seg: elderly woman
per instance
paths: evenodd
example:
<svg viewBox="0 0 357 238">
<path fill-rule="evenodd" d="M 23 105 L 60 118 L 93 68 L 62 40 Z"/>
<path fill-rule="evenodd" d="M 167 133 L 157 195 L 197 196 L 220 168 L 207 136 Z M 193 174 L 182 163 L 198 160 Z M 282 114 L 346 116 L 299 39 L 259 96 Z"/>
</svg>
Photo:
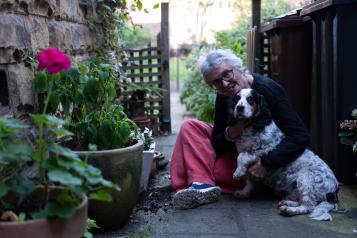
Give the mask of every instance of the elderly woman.
<svg viewBox="0 0 357 238">
<path fill-rule="evenodd" d="M 174 196 L 174 202 L 182 208 L 194 208 L 200 205 L 217 201 L 221 193 L 231 193 L 244 187 L 245 183 L 243 179 L 233 180 L 233 174 L 236 168 L 236 161 L 237 151 L 233 140 L 241 135 L 242 129 L 248 125 L 249 121 L 239 121 L 234 125 L 230 127 L 230 99 L 243 88 L 252 88 L 264 96 L 270 107 L 274 121 L 286 136 L 277 147 L 277 148 L 261 158 L 249 168 L 249 174 L 253 179 L 260 180 L 264 178 L 268 171 L 284 166 L 298 158 L 309 144 L 309 135 L 302 121 L 292 107 L 282 87 L 273 80 L 258 74 L 249 74 L 242 64 L 242 60 L 229 50 L 213 50 L 200 60 L 199 67 L 205 81 L 217 94 L 215 106 L 215 117 L 213 127 L 211 124 L 193 119 L 185 121 L 182 126 L 176 142 L 172 157 L 170 170 L 173 189 L 177 191 Z"/>
</svg>

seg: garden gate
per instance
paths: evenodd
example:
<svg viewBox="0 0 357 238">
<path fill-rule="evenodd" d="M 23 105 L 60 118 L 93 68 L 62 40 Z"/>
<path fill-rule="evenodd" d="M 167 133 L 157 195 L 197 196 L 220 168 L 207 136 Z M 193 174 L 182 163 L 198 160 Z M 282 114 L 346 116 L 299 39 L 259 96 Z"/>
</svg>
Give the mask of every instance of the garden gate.
<svg viewBox="0 0 357 238">
<path fill-rule="evenodd" d="M 130 49 L 126 50 L 129 56 L 129 63 L 124 68 L 127 74 L 127 80 L 139 85 L 155 85 L 162 90 L 162 97 L 157 97 L 146 99 L 145 108 L 148 116 L 153 124 L 154 133 L 171 133 L 170 97 L 169 61 L 169 40 L 168 3 L 161 3 L 161 33 L 158 34 L 157 39 L 157 46 L 152 46 L 150 43 L 146 48 L 138 49 Z"/>
</svg>

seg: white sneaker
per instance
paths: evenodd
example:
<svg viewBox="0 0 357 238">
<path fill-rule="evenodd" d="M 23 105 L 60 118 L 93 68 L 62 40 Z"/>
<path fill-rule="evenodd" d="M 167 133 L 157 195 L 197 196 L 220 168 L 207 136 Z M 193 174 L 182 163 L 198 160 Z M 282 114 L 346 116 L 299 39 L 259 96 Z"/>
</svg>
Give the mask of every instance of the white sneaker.
<svg viewBox="0 0 357 238">
<path fill-rule="evenodd" d="M 174 203 L 185 209 L 194 208 L 204 204 L 211 203 L 216 201 L 220 198 L 221 191 L 220 187 L 208 184 L 201 184 L 193 183 L 191 186 L 185 189 L 179 191 L 175 193 L 173 197 Z"/>
</svg>

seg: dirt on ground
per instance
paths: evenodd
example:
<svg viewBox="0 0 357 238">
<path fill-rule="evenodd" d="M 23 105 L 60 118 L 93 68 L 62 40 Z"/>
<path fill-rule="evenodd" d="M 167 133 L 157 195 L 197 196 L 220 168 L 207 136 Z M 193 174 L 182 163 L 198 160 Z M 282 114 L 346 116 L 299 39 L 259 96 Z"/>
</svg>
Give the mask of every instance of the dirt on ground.
<svg viewBox="0 0 357 238">
<path fill-rule="evenodd" d="M 146 191 L 146 193 L 142 195 L 142 196 L 135 207 L 133 213 L 140 211 L 151 213 L 157 213 L 159 209 L 164 209 L 162 210 L 167 211 L 168 209 L 173 207 L 172 196 L 172 192 L 170 188 L 161 189 L 159 188 L 151 188 L 150 190 Z"/>
</svg>

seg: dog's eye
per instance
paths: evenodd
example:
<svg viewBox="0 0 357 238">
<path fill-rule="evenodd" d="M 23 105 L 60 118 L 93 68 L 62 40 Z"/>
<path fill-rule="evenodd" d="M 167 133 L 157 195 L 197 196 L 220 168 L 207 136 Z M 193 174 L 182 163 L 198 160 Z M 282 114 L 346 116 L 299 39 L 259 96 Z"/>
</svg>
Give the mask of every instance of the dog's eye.
<svg viewBox="0 0 357 238">
<path fill-rule="evenodd" d="M 247 101 L 249 104 L 253 104 L 254 102 L 254 100 L 252 96 L 248 96 L 250 97 L 247 97 Z"/>
</svg>

